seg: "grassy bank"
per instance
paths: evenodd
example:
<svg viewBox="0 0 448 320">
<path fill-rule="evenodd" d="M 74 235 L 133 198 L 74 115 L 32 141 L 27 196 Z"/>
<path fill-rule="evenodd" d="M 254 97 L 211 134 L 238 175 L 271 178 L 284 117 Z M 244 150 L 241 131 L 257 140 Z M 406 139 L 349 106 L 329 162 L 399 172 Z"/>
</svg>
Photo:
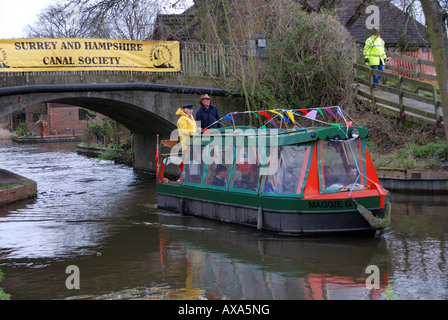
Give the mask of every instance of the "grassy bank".
<svg viewBox="0 0 448 320">
<path fill-rule="evenodd" d="M 0 300 L 10 300 L 10 295 L 4 292 L 2 288 L 0 286 Z M 3 274 L 0 269 L 0 283 L 2 279 L 3 278 Z"/>
<path fill-rule="evenodd" d="M 383 167 L 403 169 L 433 169 L 448 170 L 447 155 L 447 148 L 443 128 L 437 128 L 434 123 L 427 123 L 417 124 L 406 122 L 402 122 L 399 118 L 386 114 L 380 110 L 374 108 L 367 102 L 357 101 L 356 104 L 347 111 L 357 124 L 367 127 L 371 132 L 371 138 L 368 142 L 368 146 L 372 159 L 376 168 Z"/>
</svg>

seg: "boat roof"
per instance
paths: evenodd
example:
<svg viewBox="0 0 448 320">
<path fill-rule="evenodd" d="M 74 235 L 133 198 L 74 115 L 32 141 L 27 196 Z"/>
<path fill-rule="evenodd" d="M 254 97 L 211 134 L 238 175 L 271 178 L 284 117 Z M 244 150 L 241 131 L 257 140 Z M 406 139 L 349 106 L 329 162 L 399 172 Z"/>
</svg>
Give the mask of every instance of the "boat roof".
<svg viewBox="0 0 448 320">
<path fill-rule="evenodd" d="M 261 144 L 268 146 L 274 143 L 278 146 L 303 144 L 318 140 L 346 140 L 357 137 L 362 138 L 367 138 L 370 134 L 368 129 L 363 127 L 347 126 L 314 127 L 286 129 L 282 130 L 278 129 L 270 129 L 245 126 L 229 126 L 216 129 L 210 129 L 207 133 L 203 132 L 192 136 L 190 140 L 190 144 L 195 145 L 214 145 L 257 146 Z"/>
</svg>

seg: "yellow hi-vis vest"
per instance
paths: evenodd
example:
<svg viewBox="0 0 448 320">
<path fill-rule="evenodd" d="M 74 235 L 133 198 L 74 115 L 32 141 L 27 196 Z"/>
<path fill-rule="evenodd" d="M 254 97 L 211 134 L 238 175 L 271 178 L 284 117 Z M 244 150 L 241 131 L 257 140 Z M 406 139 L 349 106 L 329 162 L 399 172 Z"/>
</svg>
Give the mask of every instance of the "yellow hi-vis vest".
<svg viewBox="0 0 448 320">
<path fill-rule="evenodd" d="M 385 60 L 387 57 L 385 51 L 385 43 L 383 39 L 382 39 L 378 36 L 373 35 L 366 40 L 365 45 L 363 51 L 364 58 L 368 58 L 368 62 L 366 62 L 366 65 L 380 65 L 380 60 L 384 66 L 385 64 Z"/>
</svg>

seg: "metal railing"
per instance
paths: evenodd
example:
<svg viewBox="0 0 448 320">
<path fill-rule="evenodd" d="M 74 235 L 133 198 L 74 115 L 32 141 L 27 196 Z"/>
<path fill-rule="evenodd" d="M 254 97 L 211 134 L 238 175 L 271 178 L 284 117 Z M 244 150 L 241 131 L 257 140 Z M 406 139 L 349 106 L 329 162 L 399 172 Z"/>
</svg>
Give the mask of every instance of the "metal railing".
<svg viewBox="0 0 448 320">
<path fill-rule="evenodd" d="M 236 48 L 229 46 L 214 44 L 209 44 L 190 42 L 185 42 L 180 45 L 181 72 L 159 72 L 113 71 L 54 71 L 32 72 L 0 72 L 0 77 L 28 77 L 33 76 L 56 75 L 86 75 L 104 74 L 104 75 L 127 74 L 132 76 L 134 74 L 144 74 L 177 75 L 200 76 L 227 77 L 231 76 L 231 73 L 238 74 L 241 67 L 237 64 L 244 64 L 244 61 L 248 59 L 249 52 L 247 47 L 240 47 Z"/>
</svg>

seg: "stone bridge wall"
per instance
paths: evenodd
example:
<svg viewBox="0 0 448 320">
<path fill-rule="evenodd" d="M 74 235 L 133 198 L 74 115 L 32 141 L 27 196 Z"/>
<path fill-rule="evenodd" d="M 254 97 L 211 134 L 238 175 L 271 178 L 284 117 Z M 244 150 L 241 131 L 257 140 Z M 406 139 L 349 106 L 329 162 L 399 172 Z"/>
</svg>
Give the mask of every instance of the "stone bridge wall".
<svg viewBox="0 0 448 320">
<path fill-rule="evenodd" d="M 175 128 L 178 117 L 174 114 L 178 108 L 184 104 L 191 103 L 197 108 L 200 95 L 207 92 L 212 98 L 212 103 L 219 107 L 222 116 L 229 112 L 243 109 L 243 99 L 228 97 L 223 90 L 198 86 L 209 82 L 197 78 L 188 80 L 184 77 L 169 76 L 135 73 L 78 73 L 74 74 L 37 74 L 1 75 L 0 80 L 0 117 L 4 116 L 27 106 L 44 102 L 60 103 L 82 107 L 101 113 L 122 124 L 133 132 L 135 168 L 150 171 L 155 171 L 155 150 L 157 133 L 161 139 L 167 139 Z"/>
</svg>

